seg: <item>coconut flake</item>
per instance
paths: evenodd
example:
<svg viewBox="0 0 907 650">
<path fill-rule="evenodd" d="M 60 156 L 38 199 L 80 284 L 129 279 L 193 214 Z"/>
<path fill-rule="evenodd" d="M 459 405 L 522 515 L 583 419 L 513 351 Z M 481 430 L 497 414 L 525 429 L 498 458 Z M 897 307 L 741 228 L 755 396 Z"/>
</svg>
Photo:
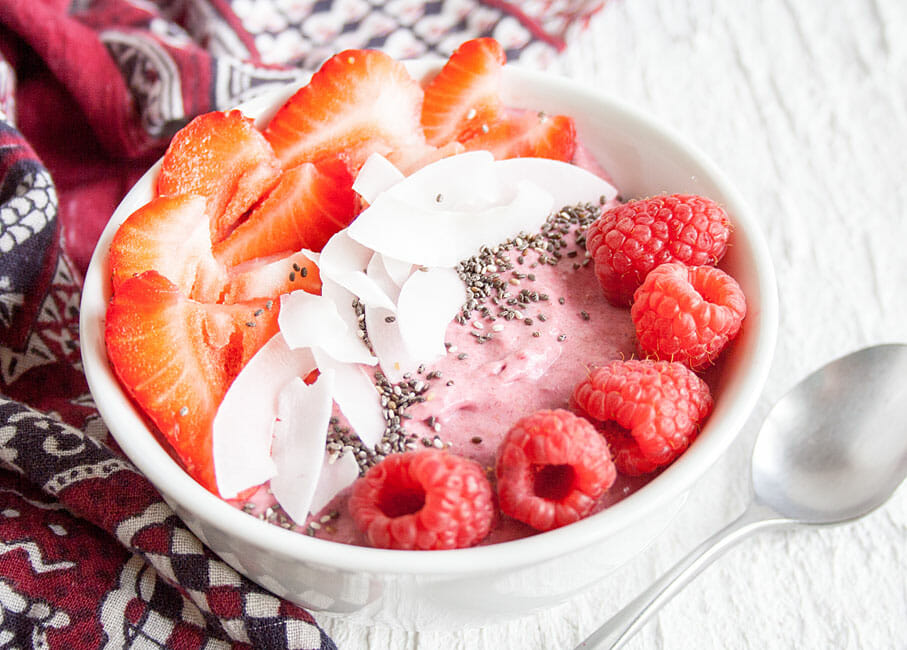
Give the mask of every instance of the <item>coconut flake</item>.
<svg viewBox="0 0 907 650">
<path fill-rule="evenodd" d="M 372 203 L 377 196 L 398 182 L 404 179 L 404 175 L 401 171 L 382 155 L 377 153 L 372 153 L 367 159 L 361 168 L 351 188 L 356 192 L 368 203 Z"/>
<path fill-rule="evenodd" d="M 378 361 L 371 354 L 361 338 L 347 326 L 347 322 L 339 313 L 337 304 L 330 298 L 301 291 L 281 295 L 281 305 L 278 317 L 278 325 L 287 343 L 290 348 L 319 348 L 338 361 L 373 365 Z"/>
<path fill-rule="evenodd" d="M 328 425 L 333 405 L 331 395 L 334 389 L 334 377 L 332 372 L 322 370 L 317 380 L 308 386 L 299 378 L 292 380 L 279 395 L 278 419 L 274 425 L 272 456 L 277 472 L 270 482 L 271 490 L 280 505 L 295 522 L 302 523 L 307 518 L 322 466 Z"/>
<path fill-rule="evenodd" d="M 386 426 L 380 401 L 380 396 L 370 376 L 360 365 L 356 364 L 338 362 L 320 350 L 316 349 L 312 351 L 320 372 L 331 372 L 335 378 L 333 393 L 333 398 L 342 413 L 365 446 L 371 448 L 380 441 Z"/>
<path fill-rule="evenodd" d="M 403 283 L 408 279 L 414 267 L 411 263 L 378 253 L 377 254 L 381 260 L 389 276 L 397 287 L 402 287 Z"/>
<path fill-rule="evenodd" d="M 423 271 L 416 271 L 402 287 L 398 301 L 397 322 L 400 335 L 409 354 L 422 363 L 430 363 L 445 353 L 444 343 L 445 333 L 450 322 L 458 312 L 466 299 L 466 286 L 453 269 L 436 267 Z"/>
<path fill-rule="evenodd" d="M 586 170 L 569 163 L 543 158 L 514 158 L 495 162 L 498 181 L 504 184 L 512 184 L 522 180 L 530 181 L 551 194 L 554 202 L 554 209 L 585 202 L 596 203 L 603 197 L 606 202 L 614 199 L 618 193 L 617 189 L 604 179 Z"/>
<path fill-rule="evenodd" d="M 213 459 L 218 489 L 223 498 L 233 498 L 241 491 L 264 482 L 275 474 L 276 468 L 271 457 L 272 424 L 278 412 L 278 396 L 282 388 L 294 378 L 305 376 L 315 368 L 315 359 L 308 349 L 290 349 L 281 334 L 277 333 L 254 355 L 236 377 L 225 395 L 213 421 L 212 444 Z"/>
<path fill-rule="evenodd" d="M 383 260 L 383 256 L 379 253 L 374 253 L 366 269 L 366 274 L 379 288 L 386 295 L 395 303 L 398 297 L 402 283 L 398 284 L 389 272 Z"/>
<path fill-rule="evenodd" d="M 347 231 L 343 230 L 334 235 L 327 243 L 321 253 L 319 268 L 320 277 L 332 280 L 351 291 L 365 304 L 394 309 L 394 303 L 365 272 L 366 268 L 374 253 L 371 249 L 351 239 Z"/>
<path fill-rule="evenodd" d="M 443 209 L 468 212 L 478 210 L 488 205 L 502 202 L 509 193 L 509 188 L 498 183 L 494 171 L 495 160 L 492 154 L 486 151 L 474 151 L 444 158 L 423 167 L 412 174 L 404 181 L 388 189 L 383 195 L 410 203 L 424 210 Z"/>
<path fill-rule="evenodd" d="M 512 196 L 507 202 L 467 211 L 440 209 L 429 210 L 401 200 L 386 193 L 379 196 L 375 203 L 361 214 L 350 227 L 350 234 L 363 244 L 383 254 L 410 263 L 426 266 L 454 267 L 458 262 L 475 254 L 484 243 L 505 241 L 523 231 L 530 232 L 540 229 L 550 212 L 553 204 L 551 195 L 528 182 L 521 181 L 514 186 Z"/>
<path fill-rule="evenodd" d="M 415 371 L 420 362 L 417 358 L 410 354 L 400 332 L 396 314 L 380 308 L 367 308 L 365 312 L 367 327 L 371 344 L 380 366 L 385 375 L 393 384 L 402 380 L 404 374 Z"/>
<path fill-rule="evenodd" d="M 359 477 L 359 466 L 352 453 L 347 452 L 342 455 L 331 463 L 331 455 L 326 452 L 320 474 L 320 478 L 311 501 L 310 510 L 312 514 L 317 514 L 339 493 L 354 482 Z"/>
</svg>

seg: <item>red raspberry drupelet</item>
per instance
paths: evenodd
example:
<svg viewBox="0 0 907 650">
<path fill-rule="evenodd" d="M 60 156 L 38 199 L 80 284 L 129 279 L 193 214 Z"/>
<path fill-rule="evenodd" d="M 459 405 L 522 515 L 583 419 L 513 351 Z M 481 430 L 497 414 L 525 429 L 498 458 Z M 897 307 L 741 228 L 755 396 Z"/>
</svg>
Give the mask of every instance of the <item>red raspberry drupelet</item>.
<svg viewBox="0 0 907 650">
<path fill-rule="evenodd" d="M 462 548 L 474 545 L 483 539 L 490 530 L 494 514 L 492 488 L 481 466 L 472 460 L 439 450 L 424 450 L 390 455 L 373 467 L 354 484 L 349 503 L 350 514 L 373 547 L 406 550 L 428 550 Z"/>
<path fill-rule="evenodd" d="M 591 371 L 588 378 L 575 387 L 572 397 L 573 404 L 600 424 L 600 429 L 610 445 L 612 456 L 619 472 L 633 476 L 648 473 L 673 461 L 686 449 L 698 433 L 700 424 L 710 412 L 713 404 L 709 388 L 693 371 L 679 363 L 648 360 L 614 361 Z"/>
<path fill-rule="evenodd" d="M 630 314 L 636 329 L 639 348 L 643 355 L 687 364 L 692 370 L 700 370 L 714 363 L 729 341 L 737 335 L 746 313 L 746 301 L 742 289 L 732 277 L 720 269 L 710 266 L 688 267 L 682 264 L 669 263 L 660 266 L 650 272 L 635 294 Z"/>
<path fill-rule="evenodd" d="M 699 196 L 678 194 L 630 201 L 605 212 L 587 231 L 586 246 L 593 259 L 596 276 L 608 300 L 619 307 L 629 305 L 635 291 L 650 270 L 665 262 L 676 261 L 691 265 L 716 264 L 725 253 L 730 232 L 730 221 L 724 209 L 710 199 Z"/>
<path fill-rule="evenodd" d="M 614 483 L 616 472 L 605 441 L 588 421 L 565 410 L 543 410 L 523 418 L 511 428 L 499 449 L 496 464 L 497 488 L 499 503 L 502 512 L 539 530 L 548 530 L 577 521 L 590 513 L 599 498 Z"/>
</svg>

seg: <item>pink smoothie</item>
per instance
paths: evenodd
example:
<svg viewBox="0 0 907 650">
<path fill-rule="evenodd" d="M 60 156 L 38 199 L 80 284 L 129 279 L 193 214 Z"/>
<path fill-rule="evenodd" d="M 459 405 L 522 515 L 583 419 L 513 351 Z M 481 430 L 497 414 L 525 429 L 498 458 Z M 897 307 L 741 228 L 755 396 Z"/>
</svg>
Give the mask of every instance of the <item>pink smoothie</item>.
<svg viewBox="0 0 907 650">
<path fill-rule="evenodd" d="M 612 306 L 605 300 L 585 251 L 583 233 L 593 215 L 579 209 L 580 217 L 551 229 L 554 235 L 534 241 L 544 252 L 520 242 L 506 250 L 489 251 L 460 265 L 458 271 L 467 284 L 481 289 L 446 330 L 446 356 L 411 375 L 397 397 L 385 379 L 386 399 L 381 402 L 399 416 L 399 427 L 389 426 L 384 439 L 373 451 L 356 448 L 354 436 L 346 432 L 339 412 L 334 430 L 344 435 L 329 437 L 328 449 L 358 453 L 362 470 L 393 451 L 434 447 L 472 458 L 486 468 L 491 479 L 498 446 L 511 426 L 520 418 L 540 409 L 567 408 L 573 388 L 586 377 L 588 367 L 633 355 L 637 344 L 628 309 Z M 288 520 L 264 486 L 249 500 L 237 504 L 251 513 L 302 532 L 339 542 L 363 545 L 367 544 L 347 512 L 348 487 L 300 527 Z M 537 531 L 498 513 L 492 532 L 482 543 L 495 543 L 524 537 Z M 650 479 L 619 477 L 617 482 L 599 502 L 599 510 L 628 495 Z M 394 400 L 413 403 L 402 410 Z"/>
</svg>

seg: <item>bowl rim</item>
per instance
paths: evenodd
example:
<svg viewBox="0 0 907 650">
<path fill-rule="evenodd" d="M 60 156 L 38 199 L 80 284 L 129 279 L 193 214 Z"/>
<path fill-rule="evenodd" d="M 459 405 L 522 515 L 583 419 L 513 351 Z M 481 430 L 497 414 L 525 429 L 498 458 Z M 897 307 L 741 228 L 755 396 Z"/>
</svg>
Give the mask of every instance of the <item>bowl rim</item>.
<svg viewBox="0 0 907 650">
<path fill-rule="evenodd" d="M 339 554 L 337 542 L 319 539 L 275 526 L 244 513 L 202 487 L 179 466 L 155 438 L 119 384 L 107 360 L 102 329 L 110 283 L 106 276 L 107 250 L 114 231 L 134 208 L 127 208 L 143 183 L 148 184 L 159 166 L 159 161 L 146 172 L 121 202 L 99 238 L 84 279 L 80 313 L 81 352 L 88 385 L 103 420 L 124 453 L 177 511 L 186 511 L 205 524 L 229 532 L 243 542 L 300 561 L 334 569 L 372 573 L 446 576 L 496 572 L 523 567 L 576 551 L 612 535 L 683 494 L 722 455 L 738 435 L 752 411 L 768 377 L 778 331 L 778 296 L 770 251 L 750 209 L 722 171 L 697 148 L 667 126 L 618 99 L 555 74 L 507 64 L 504 79 L 511 84 L 569 95 L 640 131 L 689 162 L 694 173 L 709 179 L 721 193 L 722 202 L 733 216 L 736 233 L 743 232 L 754 261 L 759 308 L 746 314 L 750 328 L 756 329 L 748 368 L 726 391 L 695 444 L 652 482 L 610 507 L 570 525 L 516 540 L 462 549 L 434 551 L 399 551 L 344 544 Z M 268 92 L 237 107 L 261 121 L 307 80 Z M 406 61 L 412 75 L 421 79 L 439 66 L 438 59 Z"/>
</svg>

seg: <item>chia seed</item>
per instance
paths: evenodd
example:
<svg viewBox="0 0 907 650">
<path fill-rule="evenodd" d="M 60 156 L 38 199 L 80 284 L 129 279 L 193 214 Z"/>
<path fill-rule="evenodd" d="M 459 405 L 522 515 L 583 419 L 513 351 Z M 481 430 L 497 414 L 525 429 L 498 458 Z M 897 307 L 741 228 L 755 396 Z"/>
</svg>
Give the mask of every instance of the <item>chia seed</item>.
<svg viewBox="0 0 907 650">
<path fill-rule="evenodd" d="M 521 280 L 536 281 L 536 273 L 524 273 L 514 268 L 514 262 L 536 268 L 538 264 L 557 265 L 562 258 L 576 258 L 575 251 L 560 252 L 568 246 L 567 235 L 575 232 L 577 246 L 584 242 L 586 229 L 600 215 L 601 207 L 591 203 L 566 207 L 550 215 L 537 234 L 521 232 L 509 240 L 493 246 L 483 245 L 475 255 L 458 263 L 455 269 L 467 288 L 462 307 L 454 319 L 462 325 L 470 323 L 475 343 L 484 343 L 506 328 L 500 321 L 486 327 L 485 321 L 520 319 L 527 326 L 533 325 L 533 319 L 522 312 L 532 303 L 548 300 L 548 295 L 520 287 Z M 422 365 L 416 372 L 418 379 L 407 373 L 398 383 L 392 383 L 380 369 L 375 371 L 374 380 L 386 426 L 380 440 L 372 447 L 365 446 L 356 434 L 336 418 L 331 418 L 326 443 L 329 463 L 348 453 L 357 461 L 361 475 L 389 454 L 409 451 L 421 446 L 441 449 L 448 445 L 438 434 L 442 424 L 433 416 L 423 422 L 433 435 L 421 437 L 405 429 L 404 424 L 413 418 L 407 411 L 417 403 L 424 402 L 434 380 L 442 379 L 442 371 L 427 371 Z M 358 327 L 357 334 L 374 355 L 374 350 L 367 331 L 364 304 L 357 298 L 352 301 Z M 293 523 L 278 507 L 258 516 L 279 525 Z M 470 356 L 448 341 L 444 347 L 460 361 Z M 330 519 L 323 518 L 305 527 L 304 533 L 312 535 Z M 294 265 L 294 272 L 303 277 L 307 275 L 307 267 Z M 472 436 L 471 442 L 477 445 L 483 442 L 481 436 Z M 444 386 L 454 387 L 454 380 L 447 379 Z M 387 323 L 395 322 L 395 316 L 384 317 Z M 264 309 L 271 309 L 274 301 L 268 301 Z M 537 319 L 544 322 L 548 318 L 540 313 Z M 536 338 L 542 336 L 538 330 L 530 334 Z M 566 341 L 566 335 L 560 334 L 558 341 Z M 445 198 L 439 194 L 435 198 L 439 203 Z M 560 297 L 558 302 L 565 305 L 565 297 Z"/>
</svg>

